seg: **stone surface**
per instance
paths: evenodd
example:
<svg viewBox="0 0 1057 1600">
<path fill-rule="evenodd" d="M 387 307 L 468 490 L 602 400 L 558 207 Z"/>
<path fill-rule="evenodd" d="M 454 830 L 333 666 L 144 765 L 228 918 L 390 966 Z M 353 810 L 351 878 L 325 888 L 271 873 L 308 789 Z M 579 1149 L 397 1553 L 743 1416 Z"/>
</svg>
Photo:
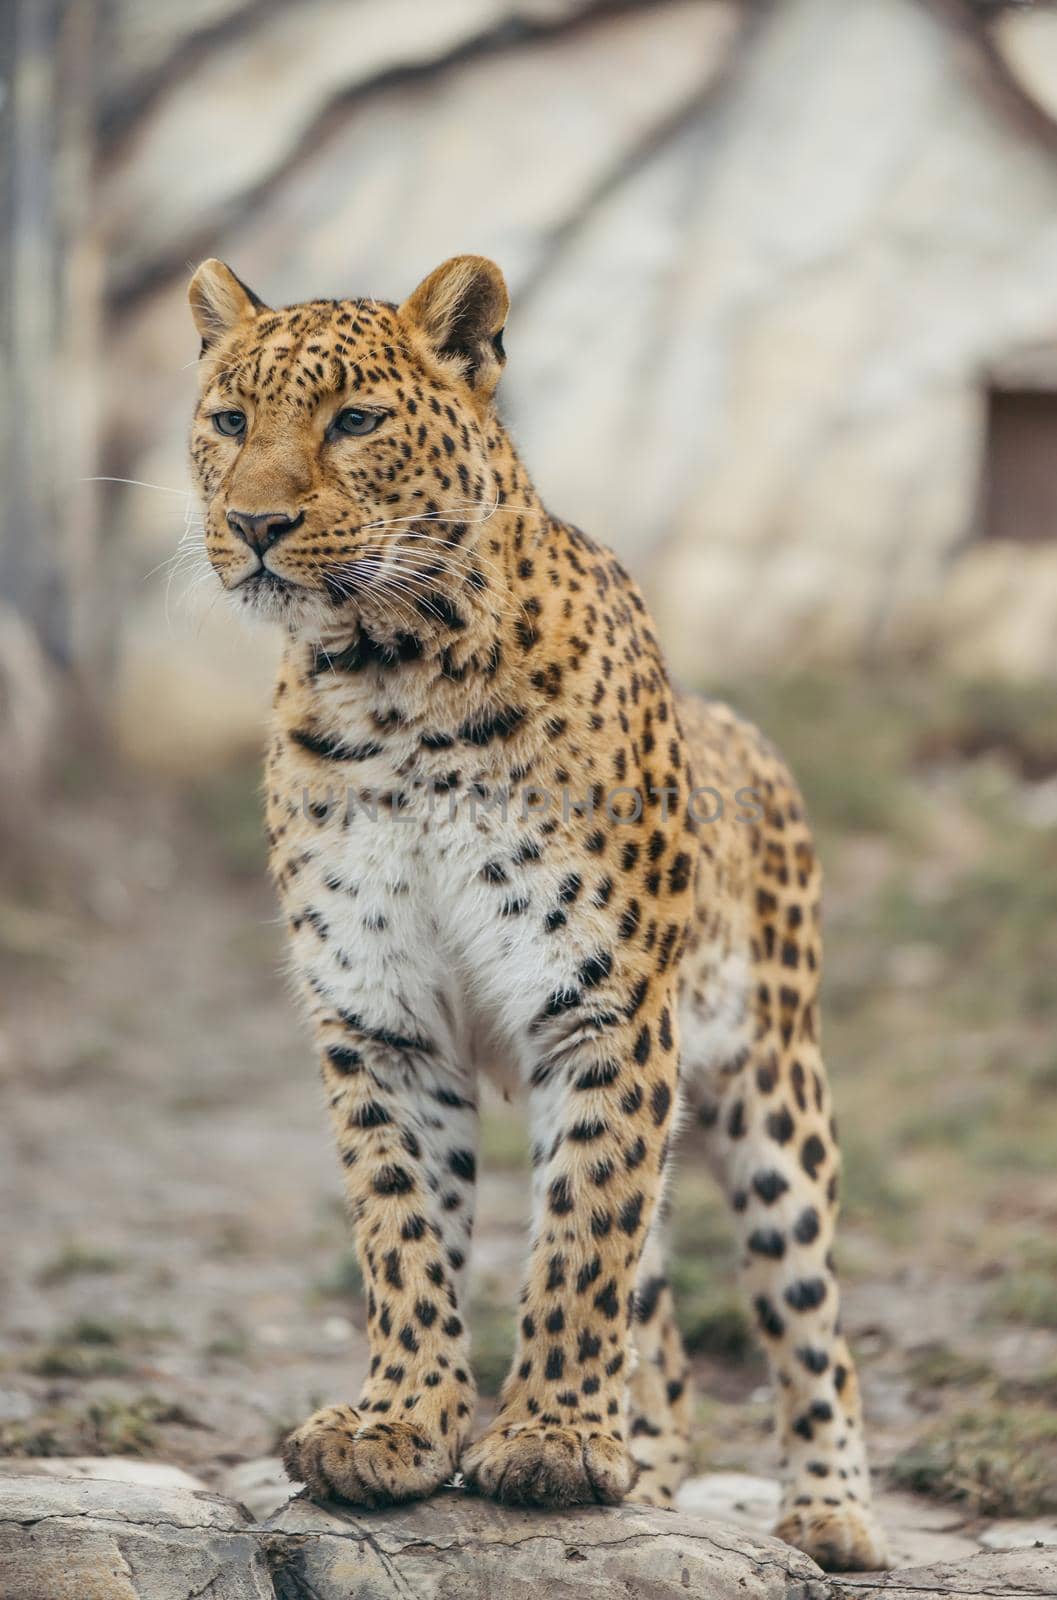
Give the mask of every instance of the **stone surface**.
<svg viewBox="0 0 1057 1600">
<path fill-rule="evenodd" d="M 263 1520 L 281 1509 L 301 1485 L 292 1485 L 278 1456 L 266 1456 L 245 1461 L 227 1469 L 220 1477 L 217 1486 L 220 1493 L 246 1506 L 255 1518 Z"/>
<path fill-rule="evenodd" d="M 980 1552 L 966 1560 L 921 1567 L 903 1568 L 881 1575 L 847 1575 L 829 1578 L 825 1600 L 942 1600 L 949 1595 L 968 1600 L 976 1596 L 990 1600 L 1036 1600 L 1036 1596 L 1051 1599 L 1057 1592 L 1057 1551 L 1051 1550 L 1005 1552 L 1001 1554 Z"/>
<path fill-rule="evenodd" d="M 242 1510 L 229 1501 L 198 1492 L 89 1479 L 61 1480 L 38 1476 L 0 1479 L 0 1595 L 6 1600 L 188 1600 L 208 1594 L 211 1600 L 275 1600 L 260 1536 L 249 1532 Z"/>
<path fill-rule="evenodd" d="M 294 1500 L 266 1525 L 270 1529 L 313 1538 L 290 1538 L 285 1563 L 275 1566 L 277 1588 L 285 1578 L 291 1595 L 310 1594 L 324 1600 L 362 1600 L 390 1594 L 421 1600 L 536 1600 L 542 1596 L 619 1594 L 659 1600 L 682 1600 L 686 1594 L 717 1600 L 823 1600 L 822 1574 L 811 1560 L 781 1543 L 704 1519 L 641 1507 L 589 1508 L 548 1515 L 504 1508 L 451 1491 L 422 1504 L 363 1515 L 349 1509 L 321 1508 L 304 1499 Z"/>
<path fill-rule="evenodd" d="M 0 1477 L 37 1476 L 65 1479 L 93 1479 L 139 1485 L 151 1489 L 181 1489 L 193 1491 L 206 1491 L 206 1484 L 183 1469 L 167 1463 L 142 1460 L 136 1457 L 109 1456 L 101 1457 L 25 1457 L 0 1459 Z M 231 1498 L 239 1498 L 232 1493 Z"/>
<path fill-rule="evenodd" d="M 633 1596 L 651 1600 L 683 1600 L 687 1594 L 718 1600 L 925 1600 L 949 1596 L 1034 1600 L 1057 1593 L 1057 1546 L 977 1552 L 968 1559 L 903 1567 L 887 1574 L 826 1576 L 808 1558 L 779 1542 L 711 1516 L 634 1507 L 582 1509 L 556 1514 L 509 1510 L 450 1490 L 425 1503 L 368 1513 L 293 1498 L 265 1523 L 253 1523 L 235 1501 L 202 1491 L 99 1479 L 1 1475 L 0 1480 L 0 1595 L 5 1600 L 240 1600 L 501 1600 L 537 1600 L 541 1596 Z M 772 1512 L 771 1481 L 722 1473 L 689 1486 L 688 1500 L 745 1516 Z M 246 1465 L 259 1485 L 271 1471 L 271 1457 Z"/>
<path fill-rule="evenodd" d="M 1008 1550 L 1031 1549 L 1037 1546 L 1053 1548 L 1055 1557 L 1057 1557 L 1057 1522 L 1001 1520 L 993 1523 L 980 1536 L 980 1543 L 988 1550 Z"/>
<path fill-rule="evenodd" d="M 772 1525 L 777 1517 L 780 1498 L 780 1487 L 777 1480 L 738 1472 L 717 1472 L 686 1480 L 677 1493 L 677 1508 L 680 1512 L 734 1522 L 743 1527 L 762 1532 Z"/>
</svg>

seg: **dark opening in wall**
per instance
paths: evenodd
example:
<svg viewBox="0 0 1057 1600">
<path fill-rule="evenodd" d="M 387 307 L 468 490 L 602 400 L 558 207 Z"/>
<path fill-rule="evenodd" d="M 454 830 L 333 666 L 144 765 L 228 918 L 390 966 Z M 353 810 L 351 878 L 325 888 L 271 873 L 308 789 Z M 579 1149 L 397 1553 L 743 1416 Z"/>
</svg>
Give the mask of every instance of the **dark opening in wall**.
<svg viewBox="0 0 1057 1600">
<path fill-rule="evenodd" d="M 982 533 L 983 538 L 1034 544 L 1057 540 L 1057 390 L 996 388 L 989 391 Z"/>
</svg>

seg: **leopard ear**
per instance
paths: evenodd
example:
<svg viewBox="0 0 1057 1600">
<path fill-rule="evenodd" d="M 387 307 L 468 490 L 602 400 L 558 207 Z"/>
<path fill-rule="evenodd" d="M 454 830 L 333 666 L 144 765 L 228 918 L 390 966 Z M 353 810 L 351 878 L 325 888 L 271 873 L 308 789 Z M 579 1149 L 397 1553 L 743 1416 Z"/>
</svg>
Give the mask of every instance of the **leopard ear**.
<svg viewBox="0 0 1057 1600">
<path fill-rule="evenodd" d="M 266 308 L 260 298 L 241 281 L 229 267 L 212 257 L 198 267 L 189 285 L 188 294 L 193 319 L 202 341 L 201 354 L 231 333 L 241 323 L 251 321 L 258 311 Z"/>
<path fill-rule="evenodd" d="M 446 363 L 458 364 L 459 374 L 482 398 L 492 394 L 506 358 L 501 337 L 509 308 L 509 296 L 502 273 L 493 262 L 481 256 L 465 255 L 449 259 L 425 278 L 400 308 L 400 314 L 420 331 L 434 354 Z"/>
</svg>

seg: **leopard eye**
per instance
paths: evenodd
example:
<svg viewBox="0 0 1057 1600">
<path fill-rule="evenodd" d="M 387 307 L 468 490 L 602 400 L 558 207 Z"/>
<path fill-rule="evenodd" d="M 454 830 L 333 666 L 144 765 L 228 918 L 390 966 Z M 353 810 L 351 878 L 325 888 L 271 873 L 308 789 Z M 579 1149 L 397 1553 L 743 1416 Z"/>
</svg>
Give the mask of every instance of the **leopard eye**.
<svg viewBox="0 0 1057 1600">
<path fill-rule="evenodd" d="M 212 419 L 216 431 L 224 436 L 233 437 L 241 435 L 245 431 L 246 423 L 246 415 L 240 410 L 227 410 L 214 413 Z"/>
<path fill-rule="evenodd" d="M 358 436 L 369 434 L 378 426 L 382 419 L 382 413 L 362 410 L 348 407 L 340 412 L 334 422 L 334 430 L 345 435 Z"/>
</svg>

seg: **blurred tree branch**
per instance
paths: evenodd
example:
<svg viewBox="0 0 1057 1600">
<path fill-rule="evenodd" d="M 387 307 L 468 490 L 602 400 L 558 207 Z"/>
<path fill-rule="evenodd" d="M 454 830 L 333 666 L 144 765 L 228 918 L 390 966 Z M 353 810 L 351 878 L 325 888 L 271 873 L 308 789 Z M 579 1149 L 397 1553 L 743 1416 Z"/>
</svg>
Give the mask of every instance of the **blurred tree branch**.
<svg viewBox="0 0 1057 1600">
<path fill-rule="evenodd" d="M 423 83 L 472 62 L 572 36 L 612 18 L 642 11 L 644 0 L 591 0 L 559 16 L 509 14 L 441 54 L 422 60 L 406 62 L 345 86 L 326 98 L 280 160 L 254 184 L 216 208 L 189 233 L 111 284 L 106 301 L 111 312 L 127 310 L 174 278 L 186 274 L 188 263 L 212 251 L 219 232 L 238 224 L 266 205 L 276 189 L 336 135 L 347 119 L 377 97 L 396 88 Z M 679 4 L 682 0 L 649 0 L 655 11 Z"/>
<path fill-rule="evenodd" d="M 9 764 L 33 764 L 24 713 L 33 660 L 38 674 L 54 685 L 62 675 L 89 683 L 98 664 L 97 642 L 110 619 L 99 605 L 92 494 L 86 482 L 94 452 L 94 329 L 100 292 L 91 264 L 89 173 L 94 90 L 94 0 L 10 0 L 0 11 L 3 98 L 0 102 L 0 312 L 6 379 L 0 398 L 4 489 L 0 523 L 0 751 Z"/>
<path fill-rule="evenodd" d="M 185 34 L 164 60 L 144 74 L 134 84 L 103 96 L 97 119 L 98 155 L 105 162 L 118 153 L 126 140 L 170 88 L 184 79 L 214 51 L 229 46 L 252 32 L 263 21 L 283 8 L 284 0 L 247 0 L 226 15 Z M 120 37 L 114 37 L 114 48 L 120 49 Z"/>
<path fill-rule="evenodd" d="M 995 22 L 1002 14 L 1033 9 L 1037 0 L 1025 4 L 1020 0 L 925 0 L 949 29 L 959 32 L 964 42 L 967 67 L 982 98 L 989 103 L 1024 135 L 1040 143 L 1053 155 L 1057 155 L 1057 122 L 1040 102 L 1033 98 L 1011 69 L 996 39 Z M 1054 9 L 1044 1 L 1043 9 Z"/>
<path fill-rule="evenodd" d="M 759 30 L 780 0 L 742 0 L 743 20 L 736 39 L 717 73 L 710 75 L 607 170 L 601 173 L 592 188 L 578 198 L 575 209 L 547 234 L 534 269 L 519 286 L 513 298 L 521 310 L 549 278 L 579 234 L 589 227 L 606 201 L 668 147 L 679 135 L 715 108 L 734 81 Z"/>
</svg>

